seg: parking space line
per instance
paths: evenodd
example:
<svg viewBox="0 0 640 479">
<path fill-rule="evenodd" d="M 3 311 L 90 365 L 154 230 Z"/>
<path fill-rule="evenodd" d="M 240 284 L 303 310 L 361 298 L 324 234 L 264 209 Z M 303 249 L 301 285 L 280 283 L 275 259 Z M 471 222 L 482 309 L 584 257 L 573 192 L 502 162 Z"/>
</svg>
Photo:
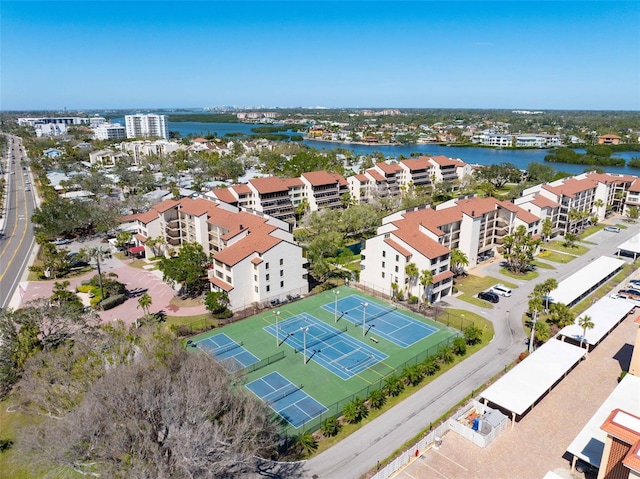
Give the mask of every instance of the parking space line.
<svg viewBox="0 0 640 479">
<path fill-rule="evenodd" d="M 465 471 L 468 471 L 468 469 L 463 466 L 449 457 L 445 455 L 438 451 L 434 450 L 432 451 L 437 454 L 446 459 L 452 463 L 458 466 Z"/>
</svg>

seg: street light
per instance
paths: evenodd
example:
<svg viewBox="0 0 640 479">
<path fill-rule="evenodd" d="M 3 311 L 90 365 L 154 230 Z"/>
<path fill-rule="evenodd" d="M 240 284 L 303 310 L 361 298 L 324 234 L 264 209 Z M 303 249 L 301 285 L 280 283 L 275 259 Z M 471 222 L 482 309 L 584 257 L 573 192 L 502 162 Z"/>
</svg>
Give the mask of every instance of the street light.
<svg viewBox="0 0 640 479">
<path fill-rule="evenodd" d="M 366 316 L 366 308 L 368 307 L 368 303 L 366 302 L 361 303 L 361 304 L 363 307 L 363 320 L 362 324 L 363 336 L 365 336 L 365 332 Z"/>
<path fill-rule="evenodd" d="M 334 292 L 335 297 L 334 308 L 334 322 L 337 322 L 337 307 L 338 297 L 341 291 L 337 290 L 335 291 Z"/>
<path fill-rule="evenodd" d="M 533 353 L 533 348 L 535 337 L 535 328 L 537 320 L 537 316 L 538 314 L 537 310 L 533 310 L 532 321 L 532 325 L 531 336 L 529 344 L 529 353 Z"/>
<path fill-rule="evenodd" d="M 307 365 L 306 364 L 306 335 L 309 329 L 309 327 L 302 327 L 304 328 L 300 328 L 303 333 L 303 364 Z"/>
<path fill-rule="evenodd" d="M 278 320 L 281 313 L 279 312 L 281 311 L 274 311 L 275 316 L 276 320 L 276 342 L 277 348 L 279 345 L 279 331 Z"/>
</svg>

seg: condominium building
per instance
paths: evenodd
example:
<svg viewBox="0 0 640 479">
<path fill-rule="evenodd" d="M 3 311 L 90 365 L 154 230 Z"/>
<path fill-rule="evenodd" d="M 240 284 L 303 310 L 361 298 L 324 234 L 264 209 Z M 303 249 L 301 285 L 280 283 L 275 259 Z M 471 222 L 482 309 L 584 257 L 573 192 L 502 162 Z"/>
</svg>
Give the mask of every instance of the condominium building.
<svg viewBox="0 0 640 479">
<path fill-rule="evenodd" d="M 126 131 L 125 127 L 117 123 L 103 123 L 93 129 L 94 133 L 95 139 L 102 140 L 107 140 L 126 139 Z"/>
<path fill-rule="evenodd" d="M 301 248 L 295 243 L 287 223 L 256 212 L 250 212 L 222 202 L 201 198 L 184 198 L 178 201 L 166 200 L 156 205 L 147 212 L 133 217 L 137 231 L 135 238 L 140 245 L 145 246 L 146 255 L 151 256 L 161 253 L 170 254 L 186 242 L 201 244 L 206 254 L 212 257 L 213 263 L 208 273 L 212 291 L 223 291 L 228 294 L 233 312 L 251 306 L 263 306 L 275 299 L 284 300 L 288 297 L 308 294 L 307 263 Z M 155 246 L 157 251 L 147 245 L 148 238 L 162 238 L 161 246 Z"/>
<path fill-rule="evenodd" d="M 459 249 L 467 256 L 470 266 L 474 266 L 490 252 L 500 248 L 506 236 L 513 233 L 521 224 L 531 236 L 539 234 L 540 221 L 538 217 L 511 203 L 491 198 L 477 198 L 453 199 L 434 208 L 422 207 L 395 213 L 386 217 L 374 238 L 367 240 L 362 252 L 361 281 L 381 292 L 390 291 L 391 284 L 408 285 L 411 280 L 404 270 L 407 264 L 415 263 L 419 270 L 429 269 L 434 276 L 432 288 L 428 293 L 432 302 L 450 293 L 452 274 L 449 270 L 449 256 L 452 249 Z"/>
<path fill-rule="evenodd" d="M 167 155 L 179 150 L 185 150 L 187 147 L 174 141 L 162 140 L 156 140 L 152 141 L 148 140 L 141 140 L 137 141 L 127 141 L 113 146 L 129 156 L 131 165 L 133 166 L 141 164 L 142 160 L 145 156 L 157 155 L 158 156 Z"/>
<path fill-rule="evenodd" d="M 168 120 L 166 115 L 148 114 L 137 114 L 135 115 L 125 115 L 125 125 L 127 138 L 154 138 L 169 139 Z"/>
</svg>

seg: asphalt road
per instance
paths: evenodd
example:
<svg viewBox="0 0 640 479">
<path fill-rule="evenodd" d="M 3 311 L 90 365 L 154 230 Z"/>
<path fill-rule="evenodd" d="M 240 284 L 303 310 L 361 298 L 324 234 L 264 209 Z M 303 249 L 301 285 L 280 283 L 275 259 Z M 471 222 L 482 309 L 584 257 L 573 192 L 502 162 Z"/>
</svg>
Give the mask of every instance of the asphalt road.
<svg viewBox="0 0 640 479">
<path fill-rule="evenodd" d="M 528 307 L 528 297 L 535 284 L 552 277 L 559 282 L 598 257 L 615 255 L 615 246 L 639 233 L 639 225 L 631 225 L 617 234 L 600 231 L 587 239 L 595 243 L 588 252 L 565 265 L 553 263 L 555 270 L 539 269 L 539 277 L 531 281 L 520 281 L 502 276 L 499 272 L 500 266 L 498 262 L 482 265 L 482 274 L 505 280 L 519 285 L 510 298 L 504 298 L 491 310 L 476 307 L 455 298 L 444 298 L 452 306 L 473 311 L 492 321 L 496 334 L 490 344 L 398 405 L 334 446 L 306 462 L 303 477 L 319 479 L 357 479 L 371 469 L 375 469 L 378 462 L 390 456 L 407 441 L 419 434 L 458 403 L 473 392 L 477 393 L 484 384 L 502 371 L 527 349 L 526 338 L 522 325 L 522 318 Z"/>
<path fill-rule="evenodd" d="M 10 145 L 8 159 L 3 163 L 7 168 L 7 192 L 3 234 L 0 238 L 0 308 L 7 307 L 17 287 L 26 268 L 30 253 L 34 245 L 34 238 L 31 217 L 34 209 L 35 199 L 28 170 L 22 170 L 23 163 L 26 159 L 20 138 L 9 136 Z"/>
</svg>

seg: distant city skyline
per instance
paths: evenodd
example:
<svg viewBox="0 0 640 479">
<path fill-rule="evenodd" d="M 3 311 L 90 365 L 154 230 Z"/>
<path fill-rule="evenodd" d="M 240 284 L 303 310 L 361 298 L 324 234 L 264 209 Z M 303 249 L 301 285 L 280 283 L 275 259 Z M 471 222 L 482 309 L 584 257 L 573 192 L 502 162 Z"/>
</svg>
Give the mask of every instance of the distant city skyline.
<svg viewBox="0 0 640 479">
<path fill-rule="evenodd" d="M 640 110 L 640 1 L 572 1 L 521 1 L 341 2 L 319 1 L 277 2 L 268 1 L 196 2 L 156 1 L 139 2 L 3 1 L 0 5 L 1 50 L 0 55 L 0 110 L 17 110 L 202 108 L 220 105 L 264 105 L 268 107 L 383 108 L 469 108 L 523 110 Z"/>
</svg>

